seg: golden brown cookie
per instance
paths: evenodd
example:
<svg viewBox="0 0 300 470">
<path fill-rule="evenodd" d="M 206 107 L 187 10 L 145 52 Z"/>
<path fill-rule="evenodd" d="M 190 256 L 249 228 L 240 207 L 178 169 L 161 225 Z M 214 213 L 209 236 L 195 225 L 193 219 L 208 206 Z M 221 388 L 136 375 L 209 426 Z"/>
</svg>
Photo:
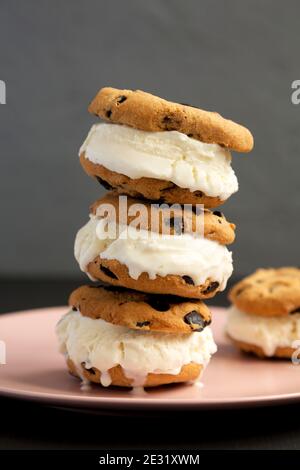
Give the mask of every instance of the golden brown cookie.
<svg viewBox="0 0 300 470">
<path fill-rule="evenodd" d="M 264 316 L 276 316 L 300 313 L 300 269 L 293 267 L 285 267 L 274 269 L 259 269 L 236 284 L 230 291 L 229 298 L 238 309 L 247 313 Z"/>
<path fill-rule="evenodd" d="M 202 302 L 198 300 L 191 301 L 178 297 L 153 295 L 112 286 L 90 286 L 84 285 L 73 291 L 69 299 L 69 304 L 83 315 L 95 319 L 102 319 L 107 322 L 117 325 L 121 325 L 132 329 L 158 331 L 164 332 L 189 334 L 192 332 L 201 332 L 205 327 L 211 323 L 211 316 L 208 307 Z"/>
<path fill-rule="evenodd" d="M 128 211 L 126 215 L 128 225 L 132 223 L 140 213 L 140 228 L 144 230 L 151 230 L 160 233 L 167 233 L 163 230 L 169 229 L 169 235 L 196 232 L 198 227 L 204 228 L 204 237 L 208 239 L 225 245 L 233 243 L 235 236 L 235 225 L 227 221 L 223 213 L 216 211 L 212 212 L 204 208 L 204 215 L 202 210 L 196 207 L 192 208 L 187 207 L 183 214 L 182 207 L 178 204 L 172 208 L 172 212 L 168 210 L 168 206 L 164 207 L 157 203 L 152 204 L 146 200 L 140 200 L 128 197 L 127 202 Z M 116 214 L 117 220 L 120 220 L 120 197 L 114 192 L 110 192 L 93 204 L 90 209 L 93 215 L 99 214 L 99 209 L 104 208 L 106 204 L 113 205 L 115 212 L 108 212 L 102 215 L 109 220 Z M 138 210 L 137 204 L 142 204 L 146 210 L 145 215 L 139 212 L 134 211 L 134 207 Z M 201 223 L 200 218 L 202 213 L 204 216 L 204 227 L 201 227 Z M 157 225 L 153 222 L 157 220 Z"/>
<path fill-rule="evenodd" d="M 236 340 L 232 338 L 228 335 L 230 339 L 237 348 L 247 353 L 250 353 L 255 355 L 261 358 L 270 358 L 270 356 L 266 355 L 261 347 L 240 341 Z M 271 357 L 271 358 L 277 358 L 286 359 L 286 358 L 290 359 L 295 350 L 295 349 L 288 347 L 277 347 L 274 353 Z"/>
<path fill-rule="evenodd" d="M 110 170 L 102 165 L 93 163 L 89 159 L 85 158 L 85 153 L 81 153 L 80 160 L 82 166 L 88 175 L 96 178 L 101 185 L 106 189 L 110 190 L 112 189 L 116 191 L 120 194 L 126 194 L 133 197 L 138 197 L 171 204 L 175 203 L 186 204 L 202 204 L 208 208 L 218 207 L 225 202 L 218 197 L 211 197 L 206 195 L 201 191 L 190 191 L 189 189 L 181 188 L 175 184 L 169 181 L 143 177 L 136 179 L 132 179 L 127 176 Z"/>
<path fill-rule="evenodd" d="M 145 387 L 152 387 L 174 383 L 194 381 L 198 378 L 204 366 L 194 363 L 190 363 L 182 367 L 180 373 L 176 375 L 170 374 L 162 374 L 148 373 L 144 386 Z M 96 368 L 86 369 L 83 362 L 82 367 L 82 371 L 78 372 L 73 362 L 70 358 L 67 358 L 67 365 L 70 373 L 75 376 L 81 378 L 83 377 L 87 380 L 94 383 L 100 384 L 101 372 Z M 122 367 L 119 365 L 112 368 L 108 371 L 112 380 L 111 386 L 132 387 L 132 379 L 127 378 Z"/>
<path fill-rule="evenodd" d="M 205 111 L 192 106 L 170 102 L 163 99 L 142 91 L 122 90 L 107 87 L 101 89 L 94 98 L 89 106 L 90 113 L 94 114 L 110 122 L 115 123 L 124 124 L 139 129 L 147 131 L 166 131 L 175 130 L 206 143 L 215 143 L 239 152 L 249 152 L 253 147 L 253 137 L 249 130 L 242 126 L 232 121 L 226 119 L 217 113 Z"/>
<path fill-rule="evenodd" d="M 87 271 L 94 279 L 103 281 L 116 286 L 122 286 L 127 288 L 149 293 L 158 294 L 169 294 L 194 299 L 206 299 L 214 297 L 220 290 L 220 286 L 218 282 L 212 279 L 207 279 L 202 285 L 195 285 L 192 278 L 188 276 L 168 275 L 164 277 L 157 275 L 155 279 L 150 279 L 148 273 L 142 273 L 137 280 L 132 278 L 128 272 L 128 268 L 123 264 L 116 260 L 102 259 L 98 256 L 95 260 L 88 264 Z"/>
</svg>

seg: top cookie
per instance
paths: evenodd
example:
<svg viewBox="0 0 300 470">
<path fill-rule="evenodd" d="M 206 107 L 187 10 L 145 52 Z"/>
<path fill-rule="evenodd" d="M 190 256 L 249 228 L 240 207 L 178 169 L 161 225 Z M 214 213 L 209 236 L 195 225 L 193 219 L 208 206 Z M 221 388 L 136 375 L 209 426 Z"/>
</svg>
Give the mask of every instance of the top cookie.
<svg viewBox="0 0 300 470">
<path fill-rule="evenodd" d="M 276 269 L 259 269 L 252 274 L 236 284 L 229 293 L 229 298 L 237 308 L 247 313 L 265 316 L 278 316 L 296 313 L 300 313 L 300 269 L 292 267 L 285 267 Z"/>
<path fill-rule="evenodd" d="M 253 146 L 253 137 L 248 129 L 230 120 L 224 118 L 216 112 L 210 112 L 188 105 L 171 102 L 139 90 L 120 90 L 108 87 L 100 89 L 100 90 L 90 104 L 88 108 L 89 112 L 113 123 L 123 124 L 146 131 L 166 131 L 175 130 L 196 139 L 206 143 L 214 143 L 239 152 L 248 152 L 252 150 Z"/>
<path fill-rule="evenodd" d="M 177 333 L 188 334 L 194 332 L 201 332 L 211 321 L 211 316 L 208 308 L 204 303 L 199 300 L 193 300 L 167 295 L 162 296 L 153 294 L 148 294 L 127 289 L 121 287 L 98 285 L 100 286 L 89 286 L 85 285 L 78 288 L 70 296 L 69 303 L 73 308 L 79 310 L 83 316 L 87 316 L 94 319 L 101 319 L 113 324 L 125 326 L 132 329 L 143 330 L 159 331 L 167 333 Z"/>
</svg>

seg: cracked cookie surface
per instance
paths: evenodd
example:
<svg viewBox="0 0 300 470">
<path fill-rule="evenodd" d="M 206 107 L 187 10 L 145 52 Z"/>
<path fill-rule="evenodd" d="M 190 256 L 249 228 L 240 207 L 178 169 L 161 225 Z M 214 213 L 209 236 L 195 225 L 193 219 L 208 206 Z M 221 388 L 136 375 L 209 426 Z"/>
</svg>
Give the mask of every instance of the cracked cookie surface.
<svg viewBox="0 0 300 470">
<path fill-rule="evenodd" d="M 215 143 L 230 149 L 240 152 L 248 152 L 252 150 L 253 146 L 253 137 L 249 130 L 243 126 L 224 118 L 218 113 L 206 111 L 192 106 L 168 101 L 159 97 L 153 95 L 139 90 L 122 90 L 109 87 L 105 87 L 100 90 L 89 105 L 89 112 L 96 115 L 109 122 L 123 124 L 139 129 L 152 132 L 174 130 L 206 143 Z"/>
<path fill-rule="evenodd" d="M 153 295 L 126 289 L 121 287 L 117 287 L 106 285 L 93 286 L 84 285 L 73 291 L 69 299 L 69 305 L 80 312 L 83 316 L 87 316 L 94 319 L 103 319 L 103 320 L 116 325 L 121 325 L 133 329 L 140 330 L 159 331 L 167 333 L 176 333 L 189 334 L 193 332 L 200 332 L 211 323 L 211 317 L 209 308 L 202 302 L 198 300 L 190 300 L 174 296 L 167 296 Z"/>
<path fill-rule="evenodd" d="M 232 288 L 229 294 L 229 298 L 237 308 L 249 314 L 265 316 L 276 316 L 300 313 L 300 269 L 293 267 L 284 267 L 275 269 L 259 269 L 249 276 L 245 277 Z"/>
</svg>

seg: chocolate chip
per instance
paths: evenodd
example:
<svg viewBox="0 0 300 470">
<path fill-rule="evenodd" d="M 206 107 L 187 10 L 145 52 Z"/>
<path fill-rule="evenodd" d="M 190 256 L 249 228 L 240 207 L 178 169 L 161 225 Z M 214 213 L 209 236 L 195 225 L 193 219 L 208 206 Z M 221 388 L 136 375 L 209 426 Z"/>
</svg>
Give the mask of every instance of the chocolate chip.
<svg viewBox="0 0 300 470">
<path fill-rule="evenodd" d="M 162 121 L 162 123 L 165 129 L 170 131 L 172 130 L 176 130 L 179 124 L 175 117 L 167 116 L 165 116 Z"/>
<path fill-rule="evenodd" d="M 300 307 L 297 307 L 297 308 L 291 311 L 290 314 L 295 314 L 300 313 Z"/>
<path fill-rule="evenodd" d="M 118 279 L 118 277 L 108 268 L 104 266 L 100 266 L 100 270 L 107 276 L 113 279 Z"/>
<path fill-rule="evenodd" d="M 164 125 L 165 124 L 168 124 L 172 122 L 172 118 L 168 116 L 165 116 L 162 121 Z"/>
<path fill-rule="evenodd" d="M 106 117 L 109 118 L 111 117 L 112 112 L 113 111 L 109 110 L 107 111 L 106 112 Z"/>
<path fill-rule="evenodd" d="M 167 311 L 170 309 L 170 305 L 168 301 L 167 301 L 163 298 L 159 296 L 151 296 L 151 297 L 147 299 L 147 303 L 154 309 L 158 311 L 163 312 Z"/>
<path fill-rule="evenodd" d="M 194 194 L 196 197 L 202 197 L 204 193 L 201 191 L 195 191 Z"/>
<path fill-rule="evenodd" d="M 96 176 L 97 181 L 98 181 L 105 189 L 110 190 L 114 188 L 106 181 L 101 178 L 102 177 Z"/>
<path fill-rule="evenodd" d="M 217 281 L 210 283 L 206 289 L 201 293 L 206 294 L 207 294 L 212 292 L 218 288 L 219 286 L 219 282 L 215 282 Z"/>
<path fill-rule="evenodd" d="M 195 285 L 193 280 L 190 276 L 184 275 L 186 276 L 182 276 L 182 278 L 185 282 L 187 284 L 191 285 Z"/>
<path fill-rule="evenodd" d="M 223 219 L 224 216 L 222 212 L 218 211 L 214 211 L 213 214 L 219 217 L 222 217 Z"/>
<path fill-rule="evenodd" d="M 184 234 L 184 223 L 182 217 L 169 217 L 171 218 L 167 219 L 164 220 L 165 224 L 171 228 L 174 228 L 176 234 L 181 235 L 183 232 Z"/>
<path fill-rule="evenodd" d="M 72 311 L 77 311 L 77 308 L 74 306 L 72 306 Z"/>
<path fill-rule="evenodd" d="M 127 97 L 124 95 L 122 95 L 118 97 L 117 102 L 118 103 L 122 103 L 127 100 Z"/>
<path fill-rule="evenodd" d="M 150 321 L 145 321 L 141 322 L 137 322 L 136 325 L 137 327 L 142 328 L 142 327 L 150 325 Z"/>
<path fill-rule="evenodd" d="M 237 296 L 241 294 L 244 290 L 244 288 L 239 288 L 241 289 L 236 290 L 235 295 Z"/>
<path fill-rule="evenodd" d="M 201 332 L 205 327 L 211 323 L 211 320 L 207 321 L 196 311 L 194 310 L 185 315 L 184 318 L 185 323 L 186 323 L 192 327 L 190 328 L 194 331 Z"/>
<path fill-rule="evenodd" d="M 187 299 L 186 298 L 169 294 L 162 295 L 158 294 L 148 294 L 144 301 L 148 303 L 151 307 L 159 311 L 166 311 L 170 309 L 173 304 L 179 304 L 187 301 Z"/>
</svg>

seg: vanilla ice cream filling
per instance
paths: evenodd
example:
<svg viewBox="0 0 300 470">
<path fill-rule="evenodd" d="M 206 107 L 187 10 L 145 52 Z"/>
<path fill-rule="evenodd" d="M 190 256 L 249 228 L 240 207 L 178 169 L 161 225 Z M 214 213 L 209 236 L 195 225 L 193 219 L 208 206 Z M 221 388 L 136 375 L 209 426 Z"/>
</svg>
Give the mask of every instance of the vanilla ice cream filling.
<svg viewBox="0 0 300 470">
<path fill-rule="evenodd" d="M 103 259 L 116 260 L 127 266 L 130 277 L 137 280 L 142 273 L 147 273 L 150 279 L 155 279 L 157 275 L 164 277 L 171 274 L 191 277 L 195 285 L 202 285 L 208 278 L 219 283 L 220 290 L 224 290 L 233 270 L 232 259 L 232 254 L 225 246 L 195 234 L 167 235 L 141 230 L 128 226 L 117 226 L 121 234 L 115 239 L 107 238 L 107 233 L 111 230 L 106 220 L 91 216 L 90 221 L 78 231 L 75 241 L 75 257 L 79 264 L 82 271 L 86 272 L 89 263 L 99 256 Z M 123 236 L 122 230 L 126 230 L 126 236 Z"/>
<path fill-rule="evenodd" d="M 100 164 L 110 170 L 127 176 L 133 179 L 144 177 L 170 181 L 182 188 L 186 188 L 192 191 L 203 191 L 207 196 L 218 197 L 223 201 L 238 190 L 238 184 L 236 176 L 231 166 L 231 155 L 229 151 L 217 144 L 206 144 L 177 131 L 148 132 L 132 128 L 125 125 L 103 123 L 93 125 L 85 141 L 80 149 L 80 154 L 85 153 L 85 157 L 95 164 Z"/>
<path fill-rule="evenodd" d="M 229 309 L 226 330 L 230 337 L 236 340 L 260 347 L 267 356 L 273 356 L 278 347 L 292 347 L 293 342 L 300 339 L 300 314 L 287 315 L 283 316 L 265 317 L 246 313 L 241 311 L 234 306 Z"/>
<path fill-rule="evenodd" d="M 187 364 L 194 363 L 201 365 L 205 368 L 211 357 L 217 350 L 210 328 L 206 327 L 202 332 L 196 332 L 189 334 L 170 334 L 155 332 L 134 330 L 121 326 L 108 323 L 101 319 L 94 319 L 83 316 L 77 311 L 69 311 L 57 324 L 56 331 L 61 352 L 73 361 L 80 377 L 82 373 L 82 362 L 87 369 L 96 368 L 101 372 L 101 384 L 108 387 L 111 383 L 109 369 L 120 364 L 126 377 L 133 381 L 133 386 L 143 386 L 148 373 L 178 375 L 182 367 Z"/>
</svg>

